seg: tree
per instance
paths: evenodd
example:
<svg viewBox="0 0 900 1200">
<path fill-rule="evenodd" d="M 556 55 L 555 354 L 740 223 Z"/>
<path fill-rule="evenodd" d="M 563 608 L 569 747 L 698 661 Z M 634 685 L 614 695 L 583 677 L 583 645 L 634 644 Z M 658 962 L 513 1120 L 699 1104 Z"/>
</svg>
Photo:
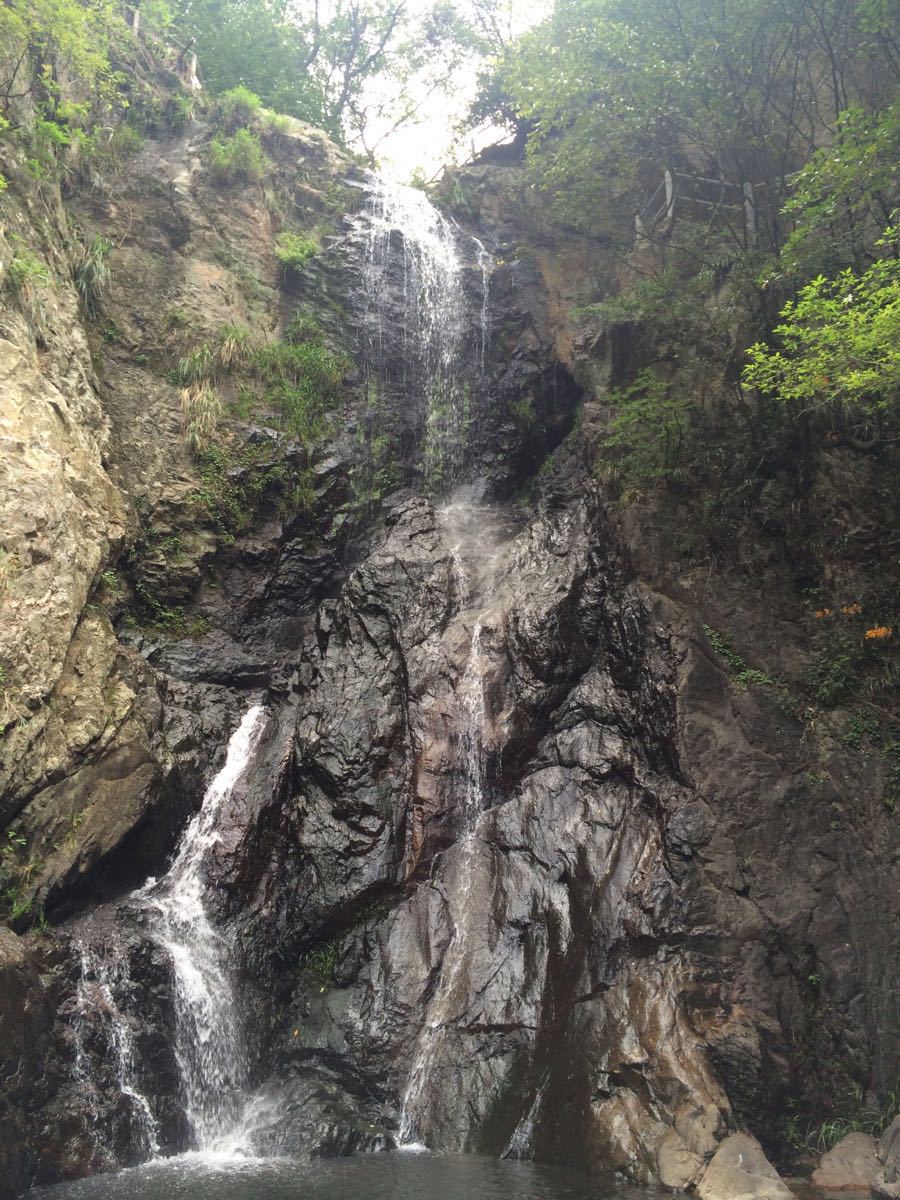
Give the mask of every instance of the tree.
<svg viewBox="0 0 900 1200">
<path fill-rule="evenodd" d="M 74 115 L 79 108 L 82 112 L 102 93 L 111 91 L 113 84 L 109 50 L 116 37 L 125 34 L 124 22 L 113 0 L 91 0 L 82 4 L 77 0 L 5 0 L 0 7 L 0 113 L 8 117 L 16 100 L 34 97 L 55 103 L 59 98 L 59 72 L 64 70 L 77 83 L 81 99 L 79 105 L 69 99 L 64 115 Z"/>
<path fill-rule="evenodd" d="M 571 219 L 589 225 L 597 200 L 597 180 L 617 181 L 623 188 L 640 178 L 642 164 L 683 166 L 739 189 L 746 180 L 766 184 L 774 195 L 779 180 L 804 163 L 812 152 L 835 133 L 839 114 L 854 102 L 870 109 L 895 90 L 900 64 L 897 43 L 900 20 L 897 11 L 872 0 L 725 0 L 712 6 L 705 0 L 559 0 L 551 18 L 518 41 L 499 65 L 500 93 L 509 96 L 518 115 L 532 124 L 528 153 L 537 178 Z"/>
<path fill-rule="evenodd" d="M 477 44 L 471 24 L 461 18 L 453 5 L 441 0 L 422 10 L 405 0 L 333 0 L 299 4 L 294 0 L 176 0 L 176 27 L 185 39 L 195 39 L 205 84 L 215 94 L 243 85 L 257 94 L 268 107 L 312 122 L 342 141 L 356 142 L 372 153 L 365 131 L 375 118 L 389 117 L 392 129 L 413 118 L 425 95 L 449 82 L 461 59 Z"/>
</svg>

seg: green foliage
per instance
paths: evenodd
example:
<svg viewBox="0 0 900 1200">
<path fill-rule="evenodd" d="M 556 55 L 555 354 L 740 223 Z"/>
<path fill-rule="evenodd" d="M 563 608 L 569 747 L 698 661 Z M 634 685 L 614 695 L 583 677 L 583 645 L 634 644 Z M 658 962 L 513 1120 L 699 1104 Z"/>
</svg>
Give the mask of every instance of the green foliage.
<svg viewBox="0 0 900 1200">
<path fill-rule="evenodd" d="M 218 330 L 214 350 L 217 361 L 223 370 L 227 372 L 248 366 L 252 361 L 256 346 L 252 332 L 247 327 L 230 325 Z"/>
<path fill-rule="evenodd" d="M 62 118 L 85 116 L 89 108 L 107 104 L 114 96 L 116 80 L 110 57 L 114 43 L 128 36 L 119 6 L 111 0 L 6 0 L 0 7 L 0 111 L 9 116 L 14 100 L 28 94 L 47 100 L 58 108 Z M 79 92 L 84 99 L 77 106 L 60 94 L 59 78 L 77 79 Z"/>
<path fill-rule="evenodd" d="M 186 612 L 183 607 L 168 607 L 142 583 L 136 583 L 135 588 L 136 596 L 143 611 L 141 623 L 147 628 L 174 638 L 189 638 L 196 639 L 204 636 L 211 628 L 209 621 L 204 617 Z"/>
<path fill-rule="evenodd" d="M 256 370 L 266 389 L 266 400 L 280 410 L 285 427 L 309 446 L 321 433 L 323 416 L 335 405 L 340 395 L 340 385 L 346 369 L 346 361 L 333 353 L 318 336 L 312 335 L 298 341 L 278 341 L 259 351 L 255 359 Z"/>
<path fill-rule="evenodd" d="M 23 247 L 14 253 L 7 267 L 6 280 L 7 286 L 13 295 L 18 297 L 24 292 L 38 284 L 49 282 L 49 273 L 46 264 L 30 250 Z"/>
<path fill-rule="evenodd" d="M 795 1110 L 789 1116 L 785 1130 L 786 1139 L 795 1149 L 812 1151 L 820 1155 L 830 1150 L 849 1133 L 863 1133 L 879 1139 L 900 1112 L 897 1094 L 891 1091 L 880 1106 L 866 1102 L 862 1089 L 855 1086 L 849 1088 L 844 1098 L 845 1113 L 830 1117 L 818 1123 L 810 1122 L 803 1124 Z"/>
<path fill-rule="evenodd" d="M 243 88 L 258 96 L 269 109 L 308 121 L 339 139 L 360 134 L 373 114 L 383 117 L 390 111 L 399 123 L 414 120 L 422 97 L 435 87 L 452 85 L 456 69 L 475 47 L 470 24 L 450 5 L 412 6 L 389 0 L 334 0 L 328 5 L 298 5 L 286 0 L 174 0 L 175 23 L 181 37 L 195 37 L 206 85 L 214 95 Z"/>
<path fill-rule="evenodd" d="M 732 634 L 717 631 L 704 624 L 704 632 L 714 651 L 725 664 L 736 686 L 740 688 L 757 685 L 783 689 L 783 684 L 760 670 L 748 667 L 741 655 L 734 649 L 734 638 Z"/>
<path fill-rule="evenodd" d="M 261 109 L 262 103 L 259 96 L 241 84 L 222 93 L 217 99 L 216 108 L 217 115 L 223 126 L 228 132 L 250 125 Z"/>
<path fill-rule="evenodd" d="M 300 270 L 312 256 L 318 252 L 319 247 L 317 242 L 314 238 L 307 235 L 290 231 L 283 231 L 277 235 L 275 253 L 278 260 L 285 269 Z"/>
<path fill-rule="evenodd" d="M 248 367 L 253 360 L 256 348 L 252 332 L 244 326 L 226 326 L 220 329 L 213 340 L 202 344 L 181 358 L 171 376 L 172 383 L 181 386 L 182 421 L 187 443 L 193 452 L 197 453 L 208 445 L 216 431 L 224 409 L 216 384 L 222 377 L 242 368 Z"/>
<path fill-rule="evenodd" d="M 107 569 L 101 573 L 99 580 L 101 586 L 106 595 L 110 600 L 114 601 L 120 597 L 122 593 L 122 584 L 115 570 L 111 569 Z"/>
<path fill-rule="evenodd" d="M 258 182 L 266 172 L 268 164 L 257 135 L 246 128 L 239 128 L 232 136 L 214 138 L 209 144 L 208 158 L 211 175 L 218 183 Z"/>
<path fill-rule="evenodd" d="M 624 483 L 628 491 L 641 491 L 663 482 L 673 482 L 681 477 L 686 459 L 691 455 L 697 437 L 696 414 L 688 400 L 679 395 L 649 368 L 642 371 L 632 385 L 611 391 L 608 398 L 614 413 L 603 449 L 604 460 Z"/>
<path fill-rule="evenodd" d="M 884 227 L 892 221 L 900 196 L 896 166 L 900 153 L 900 102 L 895 102 L 883 112 L 870 112 L 857 105 L 839 114 L 835 142 L 816 151 L 793 181 L 783 212 L 794 224 L 781 255 L 781 271 L 805 279 L 818 275 L 832 275 L 848 266 L 862 272 Z"/>
<path fill-rule="evenodd" d="M 806 685 L 815 702 L 825 708 L 860 704 L 876 704 L 879 711 L 889 713 L 895 701 L 900 675 L 897 646 L 894 631 L 900 624 L 895 597 L 887 589 L 864 598 L 863 603 L 818 609 L 815 614 L 816 630 L 813 656 L 806 673 Z"/>
<path fill-rule="evenodd" d="M 562 213 L 581 227 L 601 228 L 611 203 L 621 199 L 625 219 L 648 197 L 642 164 L 654 164 L 657 180 L 663 165 L 705 163 L 739 193 L 744 180 L 775 185 L 789 163 L 803 162 L 815 148 L 816 124 L 844 107 L 857 79 L 883 80 L 881 92 L 889 95 L 896 68 L 893 57 L 900 20 L 895 10 L 884 15 L 879 37 L 871 33 L 871 13 L 837 0 L 817 0 L 805 5 L 786 5 L 776 0 L 727 0 L 712 6 L 705 0 L 571 0 L 556 5 L 551 16 L 511 47 L 485 82 L 484 92 L 494 96 L 494 110 L 502 120 L 510 113 L 529 130 L 528 155 L 537 180 L 555 199 Z"/>
<path fill-rule="evenodd" d="M 893 258 L 877 261 L 860 275 L 847 268 L 831 281 L 820 275 L 801 290 L 796 300 L 786 303 L 774 332 L 781 348 L 772 349 L 759 342 L 750 348 L 743 382 L 792 405 L 801 413 L 822 412 L 869 425 L 881 418 L 895 419 L 900 391 L 900 261 Z"/>
<path fill-rule="evenodd" d="M 22 852 L 27 847 L 26 837 L 12 830 L 7 830 L 0 843 L 0 919 L 10 923 L 16 922 L 32 909 L 32 901 L 26 898 L 24 893 L 30 875 L 36 864 L 22 859 Z"/>
<path fill-rule="evenodd" d="M 223 413 L 223 405 L 217 390 L 209 383 L 204 381 L 190 384 L 182 390 L 181 397 L 182 421 L 186 443 L 195 454 L 208 445 L 218 426 L 219 421 Z"/>
<path fill-rule="evenodd" d="M 201 477 L 201 486 L 191 497 L 191 506 L 215 528 L 226 543 L 234 540 L 235 535 L 249 526 L 263 499 L 274 490 L 283 489 L 288 481 L 285 463 L 268 461 L 266 456 L 272 452 L 264 446 L 248 445 L 237 451 L 228 446 L 213 443 L 198 450 L 197 456 Z"/>
<path fill-rule="evenodd" d="M 179 132 L 183 130 L 193 117 L 193 102 L 190 95 L 182 93 L 176 93 L 167 98 L 163 108 L 162 119 L 165 126 L 174 132 Z"/>
<path fill-rule="evenodd" d="M 314 476 L 310 470 L 306 469 L 296 474 L 284 488 L 279 505 L 279 513 L 284 518 L 289 518 L 301 513 L 309 513 L 315 508 L 316 498 L 314 483 Z"/>
<path fill-rule="evenodd" d="M 334 983 L 335 971 L 337 964 L 339 948 L 337 941 L 333 941 L 315 948 L 304 956 L 303 965 L 310 973 L 323 991 Z"/>
<path fill-rule="evenodd" d="M 111 277 L 108 259 L 112 244 L 103 236 L 94 236 L 89 243 L 83 246 L 73 269 L 73 278 L 85 313 L 90 320 L 96 318 L 100 301 Z"/>
</svg>

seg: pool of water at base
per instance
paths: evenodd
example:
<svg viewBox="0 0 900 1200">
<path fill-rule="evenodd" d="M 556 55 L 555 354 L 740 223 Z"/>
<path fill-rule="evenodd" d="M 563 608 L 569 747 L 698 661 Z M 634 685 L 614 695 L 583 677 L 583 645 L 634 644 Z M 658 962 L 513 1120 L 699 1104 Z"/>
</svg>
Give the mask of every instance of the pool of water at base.
<svg viewBox="0 0 900 1200">
<path fill-rule="evenodd" d="M 524 1162 L 497 1161 L 473 1157 L 438 1156 L 427 1153 L 385 1153 L 342 1159 L 306 1162 L 284 1159 L 260 1159 L 191 1154 L 154 1161 L 134 1168 L 31 1191 L 26 1200 L 567 1200 L 660 1200 L 662 1194 L 634 1188 L 609 1189 L 585 1174 Z"/>
</svg>

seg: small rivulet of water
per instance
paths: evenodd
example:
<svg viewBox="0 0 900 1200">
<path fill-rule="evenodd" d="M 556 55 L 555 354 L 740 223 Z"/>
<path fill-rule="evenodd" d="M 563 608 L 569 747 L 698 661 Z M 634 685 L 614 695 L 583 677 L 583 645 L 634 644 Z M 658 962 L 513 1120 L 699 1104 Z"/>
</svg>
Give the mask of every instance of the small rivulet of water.
<svg viewBox="0 0 900 1200">
<path fill-rule="evenodd" d="M 485 685 L 490 662 L 484 644 L 485 632 L 500 622 L 497 583 L 508 533 L 501 510 L 481 507 L 464 501 L 445 505 L 437 515 L 451 554 L 460 620 L 471 627 L 468 655 L 456 689 L 459 716 L 457 765 L 454 774 L 460 829 L 453 872 L 447 883 L 447 903 L 453 931 L 417 1042 L 401 1106 L 400 1146 L 418 1146 L 424 1138 L 429 1094 L 445 1060 L 453 1057 L 451 1041 L 456 1023 L 470 1002 L 469 965 L 476 948 L 475 928 L 478 917 L 475 882 L 479 851 L 478 822 L 489 801 L 488 758 L 489 718 Z"/>
<path fill-rule="evenodd" d="M 91 939 L 85 932 L 75 944 L 80 960 L 80 974 L 72 1019 L 75 1056 L 73 1075 L 86 1100 L 88 1115 L 95 1133 L 99 1133 L 101 1125 L 92 1057 L 88 1045 L 98 1037 L 103 1044 L 105 1060 L 113 1066 L 121 1093 L 128 1104 L 133 1144 L 139 1158 L 154 1157 L 159 1151 L 159 1130 L 149 1102 L 142 1090 L 138 1074 L 138 1059 L 132 1022 L 121 1009 L 118 999 L 130 986 L 127 958 L 116 941 Z"/>
<path fill-rule="evenodd" d="M 233 1151 L 240 1148 L 243 1111 L 249 1066 L 244 1030 L 229 963 L 228 944 L 209 916 L 205 872 L 210 852 L 220 838 L 218 824 L 221 810 L 251 760 L 268 718 L 263 706 L 250 707 L 229 742 L 224 765 L 207 788 L 201 807 L 188 825 L 169 871 L 158 881 L 151 879 L 134 897 L 147 912 L 150 931 L 171 957 L 174 978 L 175 1052 L 181 1078 L 184 1107 L 199 1150 Z"/>
<path fill-rule="evenodd" d="M 413 402 L 424 403 L 424 471 L 430 490 L 444 491 L 463 476 L 475 407 L 482 397 L 472 394 L 481 384 L 488 334 L 488 294 L 491 257 L 474 237 L 471 248 L 481 273 L 482 295 L 479 331 L 475 331 L 463 285 L 464 267 L 459 232 L 422 191 L 373 174 L 368 187 L 369 202 L 362 219 L 365 248 L 363 271 L 366 340 L 365 355 L 370 370 L 390 382 L 398 383 Z M 473 353 L 478 361 L 472 370 Z"/>
</svg>

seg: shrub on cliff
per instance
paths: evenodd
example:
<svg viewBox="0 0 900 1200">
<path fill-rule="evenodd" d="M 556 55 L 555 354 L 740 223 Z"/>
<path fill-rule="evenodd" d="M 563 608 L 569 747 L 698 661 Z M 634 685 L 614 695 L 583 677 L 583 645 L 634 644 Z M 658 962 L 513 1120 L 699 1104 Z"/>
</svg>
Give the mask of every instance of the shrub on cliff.
<svg viewBox="0 0 900 1200">
<path fill-rule="evenodd" d="M 239 128 L 232 136 L 214 138 L 209 144 L 209 167 L 213 179 L 220 183 L 257 182 L 264 176 L 268 162 L 262 150 L 258 137 L 247 128 Z"/>
<path fill-rule="evenodd" d="M 219 97 L 216 105 L 218 117 L 226 131 L 233 131 L 241 127 L 249 126 L 261 109 L 262 103 L 259 97 L 249 89 L 241 85 L 227 91 Z"/>
<path fill-rule="evenodd" d="M 820 275 L 801 290 L 796 300 L 789 301 L 781 311 L 781 323 L 773 330 L 777 344 L 773 348 L 760 342 L 751 347 L 743 381 L 792 407 L 796 417 L 819 414 L 873 431 L 896 420 L 900 389 L 900 261 L 891 258 L 879 261 L 858 275 L 848 268 L 832 280 Z"/>
</svg>

